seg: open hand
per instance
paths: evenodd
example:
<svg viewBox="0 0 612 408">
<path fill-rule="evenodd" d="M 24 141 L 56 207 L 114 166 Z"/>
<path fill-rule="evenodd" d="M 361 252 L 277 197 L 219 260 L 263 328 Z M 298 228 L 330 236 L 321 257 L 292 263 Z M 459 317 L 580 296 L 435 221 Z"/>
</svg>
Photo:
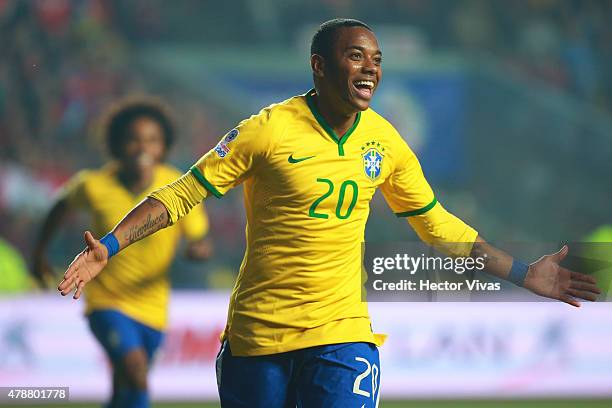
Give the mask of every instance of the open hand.
<svg viewBox="0 0 612 408">
<path fill-rule="evenodd" d="M 58 289 L 64 297 L 74 289 L 75 291 L 73 298 L 77 299 L 81 296 L 84 286 L 101 272 L 108 262 L 108 251 L 105 245 L 101 244 L 99 240 L 96 240 L 90 232 L 86 230 L 84 237 L 87 247 L 80 253 L 74 259 L 64 274 L 64 278 L 59 284 Z"/>
<path fill-rule="evenodd" d="M 557 253 L 544 256 L 529 266 L 529 270 L 524 281 L 524 287 L 539 295 L 550 298 L 562 301 L 576 307 L 580 306 L 579 299 L 591 301 L 595 301 L 601 292 L 596 285 L 596 280 L 591 276 L 577 272 L 572 271 L 561 266 L 558 264 L 567 256 L 569 249 L 565 244 Z"/>
</svg>

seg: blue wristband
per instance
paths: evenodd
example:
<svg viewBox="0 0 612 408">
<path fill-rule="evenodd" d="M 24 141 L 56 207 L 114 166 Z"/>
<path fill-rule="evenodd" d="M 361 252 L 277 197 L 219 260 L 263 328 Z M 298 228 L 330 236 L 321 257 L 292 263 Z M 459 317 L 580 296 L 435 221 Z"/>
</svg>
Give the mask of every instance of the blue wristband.
<svg viewBox="0 0 612 408">
<path fill-rule="evenodd" d="M 113 256 L 118 252 L 119 252 L 119 243 L 116 237 L 110 232 L 104 236 L 100 241 L 103 245 L 105 245 L 108 251 L 108 259 L 109 259 Z"/>
<path fill-rule="evenodd" d="M 528 274 L 529 265 L 516 259 L 513 259 L 512 266 L 508 275 L 508 280 L 519 286 L 523 287 L 527 272 Z"/>
</svg>

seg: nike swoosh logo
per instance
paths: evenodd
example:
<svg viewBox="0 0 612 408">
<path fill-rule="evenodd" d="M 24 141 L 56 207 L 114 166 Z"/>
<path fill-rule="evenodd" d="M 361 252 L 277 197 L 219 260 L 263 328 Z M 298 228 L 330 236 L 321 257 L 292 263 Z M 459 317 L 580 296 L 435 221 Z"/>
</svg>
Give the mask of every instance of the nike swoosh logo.
<svg viewBox="0 0 612 408">
<path fill-rule="evenodd" d="M 288 158 L 288 162 L 293 164 L 294 163 L 298 163 L 315 157 L 316 156 L 311 156 L 300 158 L 294 158 L 292 153 Z"/>
</svg>

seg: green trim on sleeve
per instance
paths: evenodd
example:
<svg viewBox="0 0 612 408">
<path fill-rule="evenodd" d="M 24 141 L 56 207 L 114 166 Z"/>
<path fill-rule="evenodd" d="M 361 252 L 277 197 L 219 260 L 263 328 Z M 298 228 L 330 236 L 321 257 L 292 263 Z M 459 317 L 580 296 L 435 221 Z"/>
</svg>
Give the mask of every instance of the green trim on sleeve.
<svg viewBox="0 0 612 408">
<path fill-rule="evenodd" d="M 339 156 L 344 156 L 344 145 L 350 136 L 355 130 L 360 121 L 361 112 L 357 112 L 355 120 L 353 124 L 346 132 L 342 137 L 338 137 L 335 131 L 331 128 L 317 109 L 313 99 L 313 97 L 315 90 L 313 89 L 306 94 L 306 98 L 307 104 L 316 120 L 319 124 L 336 144 L 338 145 L 338 152 Z"/>
<path fill-rule="evenodd" d="M 202 173 L 197 167 L 193 166 L 194 167 L 191 167 L 190 171 L 200 183 L 201 184 L 210 192 L 217 198 L 222 198 L 223 194 L 218 191 L 212 184 L 208 182 Z"/>
<path fill-rule="evenodd" d="M 398 217 L 408 217 L 412 216 L 421 215 L 427 212 L 433 208 L 436 204 L 438 200 L 434 197 L 433 201 L 424 207 L 420 209 L 409 211 L 394 214 Z"/>
</svg>

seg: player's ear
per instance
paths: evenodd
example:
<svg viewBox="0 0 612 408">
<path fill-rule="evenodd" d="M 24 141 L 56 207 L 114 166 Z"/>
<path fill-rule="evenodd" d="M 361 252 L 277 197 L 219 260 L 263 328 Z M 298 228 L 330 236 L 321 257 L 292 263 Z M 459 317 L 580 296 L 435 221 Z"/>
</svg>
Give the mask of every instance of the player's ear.
<svg viewBox="0 0 612 408">
<path fill-rule="evenodd" d="M 324 60 L 322 56 L 317 54 L 312 54 L 310 59 L 311 67 L 314 76 L 319 78 L 324 77 Z"/>
</svg>

